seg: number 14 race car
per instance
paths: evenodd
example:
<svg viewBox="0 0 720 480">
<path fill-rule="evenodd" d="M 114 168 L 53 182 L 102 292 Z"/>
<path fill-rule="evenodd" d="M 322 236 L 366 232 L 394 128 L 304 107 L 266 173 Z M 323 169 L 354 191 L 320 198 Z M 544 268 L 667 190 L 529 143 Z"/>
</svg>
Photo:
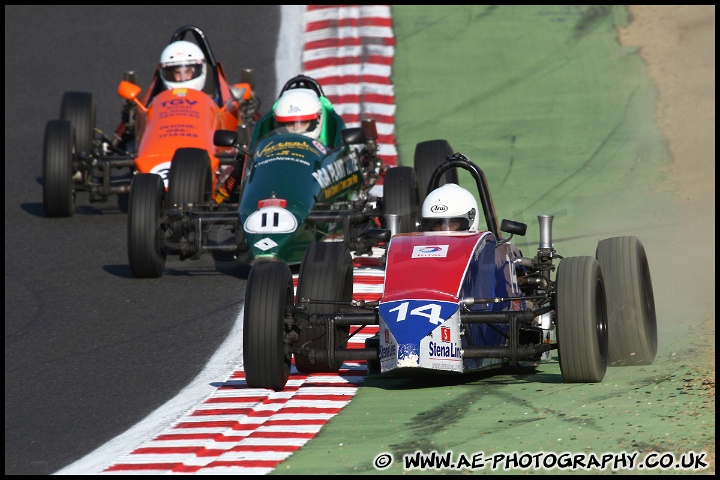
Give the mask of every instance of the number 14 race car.
<svg viewBox="0 0 720 480">
<path fill-rule="evenodd" d="M 557 350 L 564 382 L 602 382 L 608 365 L 644 365 L 653 363 L 657 349 L 656 311 L 648 262 L 642 242 L 634 236 L 608 238 L 599 242 L 594 256 L 561 257 L 552 244 L 552 216 L 539 215 L 540 241 L 536 256 L 526 257 L 511 243 L 512 235 L 526 235 L 526 224 L 503 219 L 499 224 L 483 170 L 458 152 L 439 160 L 426 188 L 428 193 L 437 188 L 446 172 L 469 171 L 475 181 L 481 210 L 481 227 L 475 231 L 414 231 L 401 234 L 379 228 L 374 237 L 383 256 L 376 257 L 378 267 L 385 266 L 383 294 L 376 303 L 352 299 L 354 264 L 371 258 L 352 255 L 343 242 L 314 242 L 307 248 L 299 270 L 296 294 L 291 270 L 286 263 L 278 261 L 256 264 L 249 273 L 245 296 L 243 358 L 248 387 L 284 390 L 293 362 L 300 373 L 337 372 L 345 360 L 366 360 L 370 374 L 402 374 L 414 371 L 460 374 L 496 365 L 540 360 L 548 351 Z M 368 337 L 363 348 L 347 348 L 348 340 L 370 326 L 379 326 L 379 335 Z"/>
</svg>

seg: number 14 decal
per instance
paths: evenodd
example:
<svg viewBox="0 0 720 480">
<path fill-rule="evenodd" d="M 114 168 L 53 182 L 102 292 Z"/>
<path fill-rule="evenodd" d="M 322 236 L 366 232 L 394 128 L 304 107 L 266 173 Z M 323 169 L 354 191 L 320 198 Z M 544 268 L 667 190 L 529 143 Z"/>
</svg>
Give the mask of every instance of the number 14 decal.
<svg viewBox="0 0 720 480">
<path fill-rule="evenodd" d="M 457 307 L 457 304 L 447 303 L 444 305 L 453 307 L 453 311 L 448 312 L 449 308 L 446 308 L 446 315 L 442 315 L 443 305 L 436 303 L 427 303 L 416 301 L 407 301 L 399 303 L 396 307 L 388 310 L 388 313 L 396 313 L 395 322 L 401 322 L 407 319 L 409 314 L 410 317 L 421 317 L 425 318 L 432 324 L 439 325 L 447 320 Z M 411 304 L 420 304 L 411 309 Z"/>
</svg>

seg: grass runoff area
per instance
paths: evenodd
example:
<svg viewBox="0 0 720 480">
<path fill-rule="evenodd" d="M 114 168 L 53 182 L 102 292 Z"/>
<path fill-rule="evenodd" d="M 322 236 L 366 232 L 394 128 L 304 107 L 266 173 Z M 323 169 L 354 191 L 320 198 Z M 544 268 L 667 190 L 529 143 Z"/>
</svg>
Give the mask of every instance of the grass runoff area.
<svg viewBox="0 0 720 480">
<path fill-rule="evenodd" d="M 424 140 L 443 139 L 484 169 L 499 217 L 528 223 L 527 237 L 512 239 L 528 257 L 535 255 L 539 237 L 537 214 L 554 214 L 553 241 L 561 256 L 594 255 L 598 239 L 635 234 L 644 241 L 657 234 L 672 209 L 670 194 L 659 187 L 663 169 L 672 159 L 655 119 L 657 92 L 637 49 L 620 45 L 616 29 L 629 23 L 626 6 L 435 6 L 392 6 L 393 22 L 397 45 L 393 69 L 396 100 L 396 132 L 401 165 L 412 165 L 415 144 Z M 698 431 L 701 418 L 656 413 L 653 406 L 671 403 L 680 409 L 694 398 L 679 396 L 677 385 L 693 372 L 668 364 L 666 349 L 651 367 L 611 368 L 602 383 L 585 385 L 563 384 L 557 358 L 540 363 L 531 375 L 510 373 L 408 378 L 368 377 L 348 407 L 325 426 L 319 435 L 275 469 L 274 475 L 301 474 L 574 473 L 567 468 L 554 470 L 472 468 L 466 463 L 463 469 L 403 468 L 402 457 L 419 452 L 453 452 L 455 463 L 463 452 L 469 461 L 479 451 L 487 457 L 499 452 L 609 454 L 617 469 L 629 466 L 623 452 L 640 454 L 634 466 L 653 450 L 677 452 L 678 456 L 695 444 L 688 440 L 691 431 Z M 461 174 L 461 184 L 470 188 L 470 178 Z M 662 259 L 650 267 L 661 273 Z M 654 470 L 639 473 L 673 473 Z"/>
<path fill-rule="evenodd" d="M 440 138 L 448 140 L 454 151 L 461 152 L 482 168 L 488 179 L 498 216 L 528 223 L 527 248 L 537 247 L 537 214 L 554 214 L 554 238 L 572 237 L 580 231 L 592 231 L 612 217 L 625 214 L 627 203 L 641 192 L 650 193 L 661 167 L 669 162 L 669 152 L 654 121 L 656 91 L 636 50 L 619 46 L 615 27 L 628 24 L 625 6 L 544 6 L 397 6 L 392 9 L 397 48 L 393 71 L 397 107 L 396 127 L 400 164 L 411 165 L 416 142 Z M 461 184 L 473 191 L 471 180 L 461 180 Z M 572 254 L 592 254 L 584 250 L 578 250 Z M 652 207 L 645 214 L 654 216 Z"/>
</svg>

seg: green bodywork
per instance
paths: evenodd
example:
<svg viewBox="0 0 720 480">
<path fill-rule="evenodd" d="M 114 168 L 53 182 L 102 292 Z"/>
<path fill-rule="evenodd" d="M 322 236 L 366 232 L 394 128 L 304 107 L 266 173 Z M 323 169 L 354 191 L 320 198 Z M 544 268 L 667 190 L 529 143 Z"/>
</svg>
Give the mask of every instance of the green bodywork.
<svg viewBox="0 0 720 480">
<path fill-rule="evenodd" d="M 308 218 L 311 212 L 319 210 L 341 210 L 359 197 L 363 184 L 359 153 L 354 148 L 343 144 L 338 130 L 337 135 L 339 145 L 331 149 L 304 135 L 287 133 L 268 136 L 257 142 L 252 160 L 246 167 L 242 181 L 239 214 L 251 260 L 263 258 L 279 259 L 291 264 L 299 264 L 309 243 L 323 240 L 329 235 L 339 235 L 343 233 L 342 222 L 316 222 Z M 287 216 L 288 212 L 293 215 L 294 221 Z"/>
</svg>

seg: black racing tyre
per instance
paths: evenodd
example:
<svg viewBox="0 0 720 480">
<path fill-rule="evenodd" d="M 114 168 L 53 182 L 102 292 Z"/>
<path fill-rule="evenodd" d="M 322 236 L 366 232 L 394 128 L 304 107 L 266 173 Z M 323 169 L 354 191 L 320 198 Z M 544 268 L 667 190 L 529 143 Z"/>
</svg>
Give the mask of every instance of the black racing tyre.
<svg viewBox="0 0 720 480">
<path fill-rule="evenodd" d="M 600 240 L 595 254 L 602 269 L 606 287 L 608 303 L 609 351 L 610 366 L 647 365 L 652 364 L 656 356 L 658 344 L 656 314 L 653 289 L 648 262 L 644 247 L 639 239 L 633 236 L 625 236 Z"/>
<path fill-rule="evenodd" d="M 414 166 L 417 180 L 419 199 L 419 203 L 421 206 L 427 196 L 430 179 L 436 168 L 454 153 L 448 141 L 443 139 L 424 141 L 416 144 L 414 156 Z M 453 183 L 458 184 L 458 174 L 456 169 L 451 169 L 443 175 L 439 183 L 438 187 L 448 183 Z"/>
<path fill-rule="evenodd" d="M 556 311 L 557 337 L 559 360 L 563 380 L 568 383 L 593 383 L 603 381 L 608 365 L 608 323 L 605 290 L 602 271 L 596 259 L 588 256 L 563 258 L 558 266 L 556 281 Z"/>
<path fill-rule="evenodd" d="M 166 252 L 164 244 L 164 233 L 161 226 L 161 218 L 164 207 L 165 188 L 162 176 L 155 174 L 138 174 L 132 179 L 129 198 L 127 232 L 128 258 L 133 276 L 137 278 L 157 278 L 162 276 L 166 261 Z"/>
<path fill-rule="evenodd" d="M 50 120 L 46 125 L 44 136 L 43 161 L 43 207 L 47 217 L 69 217 L 74 214 L 75 204 L 75 194 L 73 186 L 73 162 L 75 154 L 75 139 L 73 125 L 67 120 Z"/>
<path fill-rule="evenodd" d="M 75 129 L 77 152 L 91 154 L 93 147 L 96 123 L 96 105 L 93 97 L 91 93 L 83 92 L 66 92 L 62 98 L 60 118 L 71 122 Z"/>
<path fill-rule="evenodd" d="M 210 169 L 210 158 L 207 150 L 195 148 L 178 148 L 173 156 L 168 179 L 168 194 L 167 203 L 169 207 L 207 202 L 211 200 L 212 188 L 212 177 Z"/>
<path fill-rule="evenodd" d="M 404 233 L 416 231 L 416 223 L 419 217 L 418 189 L 415 172 L 412 167 L 400 166 L 396 166 L 387 170 L 384 177 L 383 186 L 383 196 L 384 214 L 395 214 L 401 216 L 400 229 L 399 233 Z"/>
<path fill-rule="evenodd" d="M 289 266 L 283 262 L 267 262 L 255 265 L 250 271 L 246 285 L 243 327 L 243 364 L 247 386 L 253 388 L 264 388 L 280 391 L 284 388 L 289 377 L 291 362 L 291 355 L 285 348 L 285 326 L 284 321 L 287 310 L 293 306 L 294 290 L 292 274 Z"/>
<path fill-rule="evenodd" d="M 297 291 L 297 305 L 302 299 L 321 300 L 350 303 L 352 299 L 353 289 L 353 268 L 351 255 L 343 242 L 312 242 L 307 249 L 300 266 Z M 327 372 L 337 372 L 342 365 L 342 361 L 331 363 L 324 354 L 328 347 L 346 349 L 349 335 L 349 327 L 335 328 L 334 334 L 335 340 L 334 345 L 328 345 L 328 338 L 325 326 L 311 326 L 301 321 L 299 325 L 300 329 L 297 347 L 308 348 L 320 355 L 320 359 L 312 359 L 302 355 L 295 354 L 295 364 L 298 371 L 302 373 Z M 311 314 L 335 313 L 341 310 L 341 305 L 333 304 L 311 303 L 306 311 Z"/>
</svg>

